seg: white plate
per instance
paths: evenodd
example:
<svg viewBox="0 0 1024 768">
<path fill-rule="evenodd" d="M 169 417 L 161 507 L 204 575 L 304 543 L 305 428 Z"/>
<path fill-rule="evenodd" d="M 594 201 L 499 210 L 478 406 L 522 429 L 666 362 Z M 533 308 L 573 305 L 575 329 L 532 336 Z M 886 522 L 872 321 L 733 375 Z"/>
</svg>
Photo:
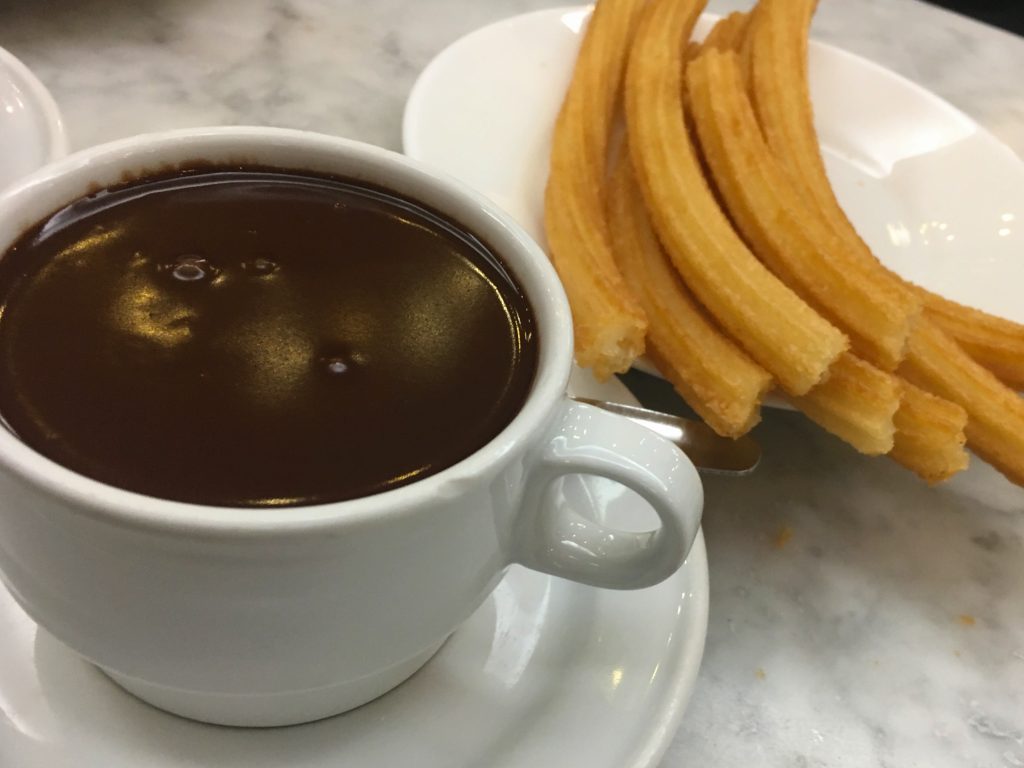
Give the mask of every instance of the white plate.
<svg viewBox="0 0 1024 768">
<path fill-rule="evenodd" d="M 487 766 L 491 768 L 639 768 L 656 765 L 678 726 L 700 665 L 707 623 L 708 581 L 704 540 L 700 534 L 684 567 L 657 587 L 630 592 L 593 589 L 513 566 L 488 600 L 417 675 L 391 693 L 352 712 L 313 724 L 280 729 L 246 730 L 206 726 L 160 712 L 132 698 L 37 627 L 0 586 L 0 767 L 11 768 L 176 768 L 203 766 L 223 768 L 335 768 L 342 765 L 414 768 Z M 646 529 L 652 514 L 632 493 L 606 480 L 574 478 L 562 485 L 568 504 L 595 501 L 609 522 L 624 528 Z M 601 385 L 579 373 L 573 389 L 590 396 L 622 399 L 618 383 Z"/>
<path fill-rule="evenodd" d="M 58 109 L 51 95 L 30 70 L 9 52 L 0 47 L 0 190 L 43 165 L 68 153 L 68 143 Z"/>
<path fill-rule="evenodd" d="M 1024 167 L 1012 151 L 962 113 L 919 86 L 871 62 L 828 45 L 812 42 L 810 49 L 811 90 L 828 169 L 839 198 L 862 235 L 885 263 L 907 278 L 956 300 L 1024 323 Z M 406 154 L 452 173 L 489 196 L 543 243 L 542 198 L 547 172 L 551 130 L 569 79 L 589 7 L 543 10 L 503 21 L 469 34 L 446 49 L 424 70 L 412 91 L 405 110 L 403 140 Z M 702 38 L 716 17 L 704 15 L 695 34 Z"/>
</svg>

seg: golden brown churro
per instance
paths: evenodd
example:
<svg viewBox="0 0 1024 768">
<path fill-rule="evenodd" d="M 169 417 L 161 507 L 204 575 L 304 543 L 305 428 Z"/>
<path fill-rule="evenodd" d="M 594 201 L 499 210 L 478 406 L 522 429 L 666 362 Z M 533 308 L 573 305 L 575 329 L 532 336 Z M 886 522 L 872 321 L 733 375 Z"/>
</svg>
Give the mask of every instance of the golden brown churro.
<svg viewBox="0 0 1024 768">
<path fill-rule="evenodd" d="M 649 319 L 647 355 L 693 409 L 719 434 L 735 438 L 744 434 L 760 420 L 760 400 L 771 385 L 771 377 L 718 329 L 688 291 L 663 251 L 651 226 L 627 153 L 623 151 L 615 164 L 608 190 L 609 219 L 615 254 L 622 273 L 638 298 Z"/>
<path fill-rule="evenodd" d="M 862 258 L 874 257 L 842 209 L 827 178 L 814 127 L 807 72 L 808 31 L 816 0 L 760 0 L 755 20 L 749 26 L 745 43 L 752 51 L 751 86 L 758 117 L 770 145 L 802 190 L 814 200 L 830 224 L 853 250 L 859 250 Z M 963 345 L 967 352 L 1011 386 L 1024 389 L 1024 326 L 956 303 L 905 281 L 875 259 L 881 280 L 900 286 L 923 302 L 928 317 Z"/>
<path fill-rule="evenodd" d="M 715 185 L 732 218 L 759 258 L 800 296 L 849 335 L 853 349 L 860 356 L 886 370 L 895 370 L 902 357 L 911 322 L 921 309 L 908 293 L 877 284 L 859 260 L 847 253 L 844 243 L 793 185 L 765 142 L 744 87 L 738 54 L 731 51 L 722 52 L 712 48 L 704 50 L 687 68 L 687 87 L 701 149 Z"/>
<path fill-rule="evenodd" d="M 968 456 L 964 449 L 965 439 L 965 429 L 968 418 L 965 410 L 954 403 L 938 397 L 901 379 L 902 395 L 899 408 L 895 416 L 896 431 L 895 444 L 889 455 L 900 464 L 913 471 L 931 484 L 942 482 L 968 466 Z"/>
<path fill-rule="evenodd" d="M 1016 484 L 1024 484 L 1024 400 L 1004 385 L 991 373 L 976 362 L 950 337 L 930 322 L 922 319 L 911 334 L 906 358 L 899 372 L 912 383 L 943 398 L 959 404 L 968 414 L 966 432 L 968 444 L 975 453 L 998 469 Z"/>
<path fill-rule="evenodd" d="M 628 49 L 643 0 L 603 0 L 592 16 L 554 132 L 550 172 L 545 197 L 545 227 L 552 260 L 564 284 L 574 314 L 576 360 L 602 378 L 627 369 L 643 351 L 647 321 L 615 265 L 601 192 L 616 101 L 620 90 Z"/>
<path fill-rule="evenodd" d="M 706 163 L 733 218 L 755 250 L 774 272 L 849 332 L 860 349 L 871 356 L 870 346 L 879 330 L 869 326 L 858 334 L 863 318 L 849 313 L 850 300 L 865 296 L 861 283 L 878 284 L 860 270 L 856 255 L 847 256 L 826 223 L 819 220 L 816 206 L 805 203 L 767 148 L 746 95 L 738 57 L 732 52 L 741 47 L 728 29 L 708 37 L 715 43 L 702 49 L 709 58 L 687 71 L 690 103 L 694 111 Z M 958 406 L 879 372 L 849 355 L 833 367 L 830 379 L 804 397 L 792 400 L 814 420 L 865 452 L 882 453 L 891 445 L 890 456 L 930 482 L 942 481 L 967 465 L 963 448 L 966 413 Z M 905 312 L 903 325 L 898 332 L 902 344 L 916 308 L 900 290 L 890 292 L 891 301 Z M 890 369 L 898 359 L 892 345 L 873 358 Z M 842 276 L 821 262 L 839 251 Z M 810 273 L 813 283 L 801 285 L 799 278 Z M 797 236 L 796 245 L 780 235 L 786 233 Z M 876 297 L 867 295 L 868 307 Z"/>
<path fill-rule="evenodd" d="M 860 452 L 870 455 L 883 455 L 893 450 L 895 435 L 894 416 L 900 404 L 901 390 L 895 378 L 847 352 L 835 363 L 827 380 L 803 396 L 790 398 L 792 403 L 820 426 L 849 443 Z"/>
<path fill-rule="evenodd" d="M 631 52 L 626 79 L 626 112 L 631 156 L 653 223 L 662 243 L 690 290 L 725 330 L 792 395 L 802 395 L 824 379 L 830 366 L 849 347 L 849 340 L 766 269 L 744 244 L 718 205 L 704 177 L 686 130 L 682 99 L 684 48 L 703 3 L 697 0 L 653 0 L 644 8 Z"/>
<path fill-rule="evenodd" d="M 807 33 L 816 0 L 761 0 L 749 13 L 734 13 L 719 21 L 702 44 L 688 42 L 704 0 L 600 0 L 590 24 L 556 128 L 545 213 L 553 259 L 566 285 L 577 326 L 578 361 L 604 377 L 629 365 L 647 340 L 649 357 L 695 410 L 721 435 L 740 436 L 759 420 L 761 398 L 774 381 L 809 418 L 868 455 L 886 454 L 929 482 L 943 481 L 967 465 L 965 442 L 1015 482 L 1024 484 L 1024 401 L 997 379 L 1024 388 L 1024 327 L 962 306 L 901 280 L 878 261 L 843 212 L 828 181 L 815 132 L 807 78 Z M 612 127 L 624 81 L 627 138 L 610 176 L 605 176 Z"/>
<path fill-rule="evenodd" d="M 957 341 L 971 357 L 988 369 L 1007 385 L 1019 391 L 1024 390 L 1024 325 L 988 314 L 929 293 L 914 286 L 926 300 L 926 309 L 929 319 Z"/>
<path fill-rule="evenodd" d="M 776 157 L 788 168 L 792 181 L 817 203 L 820 214 L 851 248 L 861 248 L 862 259 L 874 258 L 842 210 L 827 179 L 814 127 L 806 68 L 807 32 L 815 0 L 761 0 L 757 15 L 748 29 L 753 58 L 751 86 L 760 123 Z M 936 395 L 959 404 L 968 414 L 966 433 L 969 446 L 1015 482 L 1024 484 L 1024 401 L 977 362 L 932 320 L 937 310 L 928 310 L 916 323 L 908 339 L 907 356 L 900 370 L 911 382 Z M 922 291 L 904 283 L 875 259 L 879 283 L 886 281 L 914 294 Z M 968 314 L 947 300 L 929 299 L 930 304 L 965 322 Z M 993 317 L 988 330 L 1000 325 Z"/>
</svg>

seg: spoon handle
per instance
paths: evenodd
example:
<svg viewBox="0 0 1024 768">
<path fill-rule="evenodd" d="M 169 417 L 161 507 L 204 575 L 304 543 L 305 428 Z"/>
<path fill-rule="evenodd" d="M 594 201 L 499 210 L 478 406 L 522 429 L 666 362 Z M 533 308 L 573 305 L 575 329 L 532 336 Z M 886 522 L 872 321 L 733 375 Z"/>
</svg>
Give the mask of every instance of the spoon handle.
<svg viewBox="0 0 1024 768">
<path fill-rule="evenodd" d="M 635 406 L 579 397 L 574 397 L 576 401 L 594 406 L 629 419 L 646 427 L 679 446 L 699 470 L 727 474 L 747 474 L 755 469 L 761 459 L 761 450 L 757 443 L 748 436 L 732 439 L 720 436 L 702 422 Z"/>
</svg>

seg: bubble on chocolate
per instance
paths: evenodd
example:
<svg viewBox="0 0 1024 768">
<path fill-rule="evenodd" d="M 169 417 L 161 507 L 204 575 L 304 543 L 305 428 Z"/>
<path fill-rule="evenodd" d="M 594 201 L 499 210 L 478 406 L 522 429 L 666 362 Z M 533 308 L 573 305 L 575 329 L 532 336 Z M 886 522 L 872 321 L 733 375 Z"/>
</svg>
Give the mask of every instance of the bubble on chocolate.
<svg viewBox="0 0 1024 768">
<path fill-rule="evenodd" d="M 357 349 L 353 349 L 349 344 L 334 342 L 322 346 L 320 353 L 316 358 L 316 364 L 321 373 L 333 379 L 347 379 L 359 368 L 365 366 L 368 361 L 365 353 Z"/>
<path fill-rule="evenodd" d="M 333 375 L 339 375 L 344 373 L 349 370 L 350 364 L 345 360 L 338 357 L 325 359 L 326 370 Z"/>
<path fill-rule="evenodd" d="M 256 257 L 256 258 L 243 262 L 242 267 L 245 272 L 254 276 L 261 277 L 270 275 L 278 270 L 278 264 L 272 260 L 264 257 Z"/>
<path fill-rule="evenodd" d="M 174 279 L 183 282 L 195 282 L 210 279 L 216 276 L 217 271 L 206 258 L 194 255 L 183 255 L 169 263 L 162 266 L 161 271 L 169 272 Z"/>
</svg>

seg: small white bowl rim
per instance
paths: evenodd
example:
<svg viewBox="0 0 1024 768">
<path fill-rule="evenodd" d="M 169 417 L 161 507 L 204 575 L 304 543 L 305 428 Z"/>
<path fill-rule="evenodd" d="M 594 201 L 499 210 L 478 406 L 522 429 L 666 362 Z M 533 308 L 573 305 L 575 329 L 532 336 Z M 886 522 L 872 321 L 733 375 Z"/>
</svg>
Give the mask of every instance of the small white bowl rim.
<svg viewBox="0 0 1024 768">
<path fill-rule="evenodd" d="M 29 97 L 40 112 L 46 125 L 46 162 L 52 162 L 66 156 L 69 151 L 69 142 L 60 110 L 52 94 L 32 71 L 19 59 L 8 50 L 0 47 L 0 66 L 8 69 L 18 78 L 27 90 Z"/>
</svg>

